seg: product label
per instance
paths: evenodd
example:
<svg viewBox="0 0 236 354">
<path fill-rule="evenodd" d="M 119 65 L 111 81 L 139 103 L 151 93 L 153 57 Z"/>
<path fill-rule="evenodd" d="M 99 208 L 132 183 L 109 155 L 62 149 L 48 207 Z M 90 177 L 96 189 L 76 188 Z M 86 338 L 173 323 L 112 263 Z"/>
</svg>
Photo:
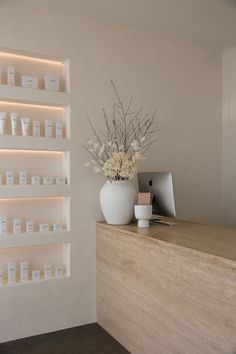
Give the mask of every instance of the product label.
<svg viewBox="0 0 236 354">
<path fill-rule="evenodd" d="M 21 219 L 13 219 L 13 232 L 16 233 L 21 233 Z"/>
<path fill-rule="evenodd" d="M 7 232 L 7 219 L 6 215 L 0 215 L 0 234 L 5 235 Z"/>
<path fill-rule="evenodd" d="M 49 224 L 39 224 L 39 231 L 42 232 L 48 232 L 49 230 Z"/>
<path fill-rule="evenodd" d="M 56 184 L 59 185 L 64 185 L 66 182 L 65 177 L 56 177 Z"/>
<path fill-rule="evenodd" d="M 32 281 L 36 281 L 40 280 L 40 271 L 38 270 L 33 270 L 32 273 Z"/>
<path fill-rule="evenodd" d="M 28 263 L 26 262 L 21 262 L 20 265 L 20 276 L 21 282 L 24 282 L 28 281 Z"/>
<path fill-rule="evenodd" d="M 20 171 L 19 174 L 19 179 L 20 185 L 26 185 L 27 183 L 27 172 L 25 171 Z"/>
<path fill-rule="evenodd" d="M 9 262 L 8 265 L 8 284 L 12 284 L 16 282 L 16 266 L 15 262 Z"/>
<path fill-rule="evenodd" d="M 62 269 L 60 266 L 56 266 L 55 269 L 55 277 L 58 278 L 62 277 L 63 274 Z"/>
<path fill-rule="evenodd" d="M 62 231 L 62 224 L 60 223 L 54 223 L 53 226 L 53 231 Z"/>
<path fill-rule="evenodd" d="M 53 183 L 53 178 L 51 177 L 44 177 L 43 180 L 43 184 L 46 185 L 52 185 Z"/>
<path fill-rule="evenodd" d="M 51 264 L 47 264 L 45 265 L 44 266 L 44 278 L 46 279 L 50 279 L 51 277 Z"/>
<path fill-rule="evenodd" d="M 33 121 L 33 136 L 36 137 L 40 137 L 40 121 Z"/>
<path fill-rule="evenodd" d="M 26 221 L 26 232 L 28 233 L 32 233 L 34 231 L 33 222 L 34 221 Z"/>
<path fill-rule="evenodd" d="M 48 120 L 46 120 L 45 123 L 45 137 L 52 137 L 52 121 Z"/>
<path fill-rule="evenodd" d="M 10 171 L 7 171 L 6 174 L 6 184 L 9 185 L 14 185 L 14 172 Z"/>
<path fill-rule="evenodd" d="M 32 175 L 31 180 L 32 185 L 39 185 L 40 183 L 40 177 L 38 176 L 33 176 Z"/>
<path fill-rule="evenodd" d="M 56 138 L 62 138 L 62 134 L 63 136 L 62 131 L 62 123 L 60 122 L 56 122 Z"/>
</svg>

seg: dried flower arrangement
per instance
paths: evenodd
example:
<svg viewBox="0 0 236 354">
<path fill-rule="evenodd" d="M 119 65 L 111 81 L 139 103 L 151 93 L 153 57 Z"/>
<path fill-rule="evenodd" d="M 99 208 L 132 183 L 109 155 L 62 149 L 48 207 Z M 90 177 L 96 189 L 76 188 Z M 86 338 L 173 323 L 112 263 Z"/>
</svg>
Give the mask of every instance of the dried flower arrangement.
<svg viewBox="0 0 236 354">
<path fill-rule="evenodd" d="M 155 116 L 156 111 L 151 115 L 142 113 L 142 108 L 136 111 L 132 111 L 133 96 L 126 107 L 121 100 L 113 81 L 110 81 L 117 100 L 113 105 L 113 113 L 110 119 L 103 107 L 103 112 L 105 127 L 104 131 L 95 129 L 90 119 L 88 119 L 95 139 L 88 139 L 87 143 L 84 147 L 91 157 L 84 165 L 86 167 L 92 167 L 95 173 L 103 172 L 107 180 L 113 181 L 130 179 L 135 175 L 137 162 L 145 158 L 145 154 L 154 141 L 154 136 L 158 130 L 158 126 Z"/>
</svg>

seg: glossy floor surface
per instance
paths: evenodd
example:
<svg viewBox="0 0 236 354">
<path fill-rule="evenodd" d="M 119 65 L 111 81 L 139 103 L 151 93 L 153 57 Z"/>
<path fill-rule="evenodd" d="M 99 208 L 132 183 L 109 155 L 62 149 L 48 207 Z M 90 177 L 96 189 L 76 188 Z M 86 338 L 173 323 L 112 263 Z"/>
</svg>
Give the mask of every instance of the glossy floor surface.
<svg viewBox="0 0 236 354">
<path fill-rule="evenodd" d="M 125 354 L 130 353 L 125 349 L 119 343 L 104 330 L 97 323 L 87 325 L 64 330 L 14 341 L 0 344 L 0 354 Z"/>
</svg>

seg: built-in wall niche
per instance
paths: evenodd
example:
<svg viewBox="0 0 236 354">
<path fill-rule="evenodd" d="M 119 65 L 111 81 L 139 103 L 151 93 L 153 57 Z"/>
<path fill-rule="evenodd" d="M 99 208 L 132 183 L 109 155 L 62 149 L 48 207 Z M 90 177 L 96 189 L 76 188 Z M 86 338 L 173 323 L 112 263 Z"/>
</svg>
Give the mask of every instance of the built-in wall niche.
<svg viewBox="0 0 236 354">
<path fill-rule="evenodd" d="M 57 183 L 56 177 L 65 177 L 65 183 L 68 184 L 70 183 L 69 168 L 69 152 L 49 151 L 25 150 L 20 150 L 0 149 L 0 174 L 2 177 L 2 185 L 7 185 L 6 177 L 7 171 L 12 171 L 14 174 L 14 184 L 20 184 L 20 179 L 19 172 L 24 170 L 27 174 L 27 184 L 32 184 L 32 177 L 36 176 L 40 177 L 40 184 L 44 183 L 43 177 L 53 177 L 53 184 Z"/>
<path fill-rule="evenodd" d="M 70 272 L 69 262 L 70 254 L 70 247 L 69 243 L 65 243 L 61 244 L 53 244 L 34 246 L 19 247 L 7 248 L 0 248 L 0 269 L 3 273 L 3 283 L 6 287 L 8 284 L 8 262 L 14 262 L 16 267 L 16 284 L 20 284 L 20 262 L 28 262 L 28 267 L 29 281 L 32 281 L 32 270 L 40 270 L 40 280 L 45 280 L 44 269 L 44 265 L 51 265 L 51 278 L 59 278 L 69 276 Z M 60 274 L 55 272 L 59 269 L 61 269 Z"/>
<path fill-rule="evenodd" d="M 53 232 L 53 224 L 62 224 L 62 231 L 70 229 L 70 220 L 69 216 L 70 208 L 70 199 L 66 197 L 42 197 L 38 198 L 14 198 L 0 199 L 0 215 L 6 217 L 7 229 L 7 235 L 11 236 L 14 232 L 14 219 L 20 219 L 21 227 L 21 233 L 26 233 L 26 221 L 33 221 L 33 232 L 40 232 L 40 228 L 40 224 L 48 224 L 49 229 L 46 233 L 49 232 Z M 0 235 L 0 238 L 6 236 L 4 235 Z M 44 231 L 40 233 L 46 235 Z M 17 235 L 21 235 L 18 232 Z"/>
<path fill-rule="evenodd" d="M 15 70 L 15 86 L 21 86 L 22 75 L 27 76 L 33 76 L 38 78 L 38 89 L 45 89 L 44 82 L 44 75 L 58 75 L 60 83 L 60 91 L 64 92 L 68 91 L 67 86 L 68 88 L 67 77 L 68 63 L 61 60 L 52 58 L 52 59 L 37 56 L 37 57 L 14 52 L 14 53 L 9 52 L 11 51 L 0 50 L 0 65 L 2 73 L 1 78 L 1 84 L 7 85 L 7 66 L 13 66 Z"/>
<path fill-rule="evenodd" d="M 62 138 L 69 138 L 70 134 L 69 129 L 69 107 L 49 106 L 29 104 L 0 101 L 0 112 L 6 112 L 5 125 L 5 135 L 12 135 L 11 118 L 11 113 L 18 113 L 16 132 L 17 135 L 21 136 L 23 135 L 21 123 L 21 118 L 30 118 L 29 131 L 29 136 L 33 136 L 33 121 L 40 121 L 40 137 L 46 137 L 45 126 L 45 122 L 49 119 L 52 123 L 52 138 L 56 138 L 56 123 L 61 121 L 62 127 Z"/>
</svg>

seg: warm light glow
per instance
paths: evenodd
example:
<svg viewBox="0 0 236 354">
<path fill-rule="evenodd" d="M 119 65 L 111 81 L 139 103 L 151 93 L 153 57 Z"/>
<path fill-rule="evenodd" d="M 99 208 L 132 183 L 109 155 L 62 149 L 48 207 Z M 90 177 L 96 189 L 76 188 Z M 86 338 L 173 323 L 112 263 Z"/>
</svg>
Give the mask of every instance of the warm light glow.
<svg viewBox="0 0 236 354">
<path fill-rule="evenodd" d="M 64 110 L 64 107 L 58 106 L 53 106 L 30 104 L 14 102 L 4 101 L 0 101 L 0 104 L 5 105 L 25 107 L 39 109 L 44 109 L 49 110 L 47 109 L 58 110 Z"/>
<path fill-rule="evenodd" d="M 42 154 L 46 155 L 59 154 L 63 155 L 65 153 L 62 151 L 49 151 L 41 150 L 43 151 L 37 150 L 23 150 L 5 149 L 0 149 L 0 155 L 1 153 L 4 154 L 6 153 L 13 154 L 17 153 L 22 154 Z"/>
<path fill-rule="evenodd" d="M 39 62 L 47 64 L 60 65 L 60 66 L 65 64 L 62 61 L 56 60 L 47 59 L 35 57 L 33 56 L 29 56 L 18 54 L 11 53 L 5 52 L 0 52 L 0 56 L 8 57 L 13 58 L 24 60 L 33 61 Z"/>
</svg>

